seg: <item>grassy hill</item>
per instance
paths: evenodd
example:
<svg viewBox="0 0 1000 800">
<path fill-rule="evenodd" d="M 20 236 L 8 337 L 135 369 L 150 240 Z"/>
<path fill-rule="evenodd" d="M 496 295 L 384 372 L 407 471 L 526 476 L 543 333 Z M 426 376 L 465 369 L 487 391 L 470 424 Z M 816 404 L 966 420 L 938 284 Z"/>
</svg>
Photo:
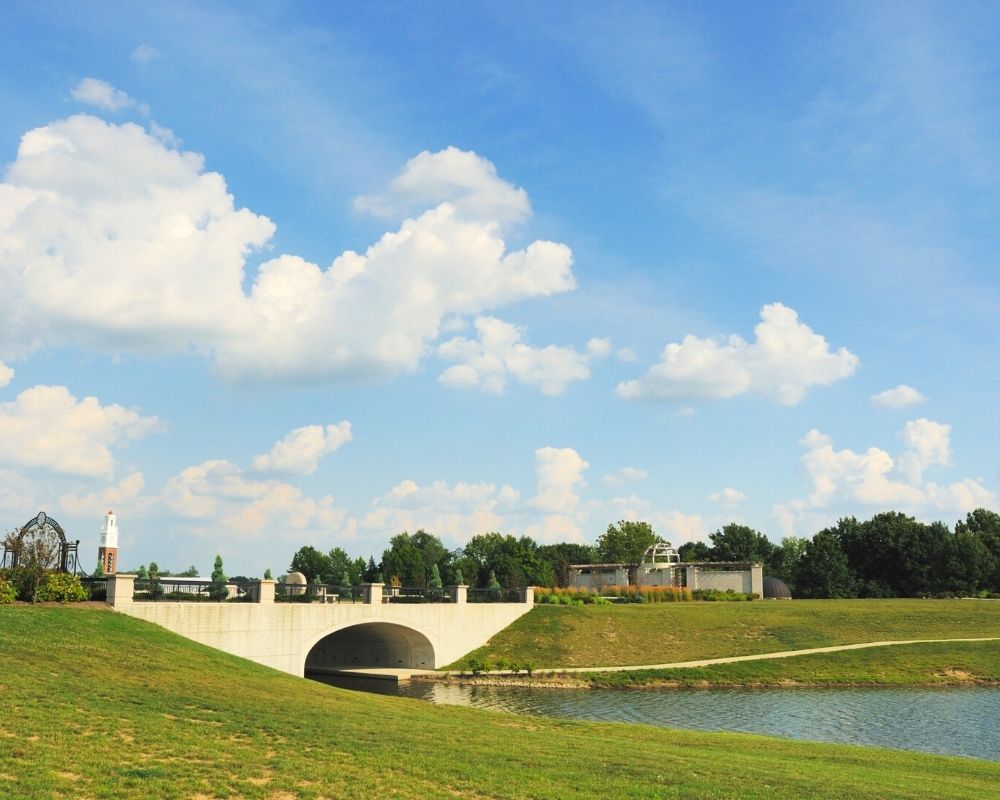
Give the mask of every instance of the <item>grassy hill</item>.
<svg viewBox="0 0 1000 800">
<path fill-rule="evenodd" d="M 668 663 L 707 658 L 744 655 L 872 641 L 1000 636 L 1000 601 L 982 600 L 848 600 L 727 602 L 597 606 L 538 606 L 457 664 L 466 664 L 469 658 L 533 663 L 537 668 L 556 668 Z"/>
<path fill-rule="evenodd" d="M 279 800 L 331 798 L 690 798 L 987 798 L 1000 783 L 1000 764 L 883 750 L 794 742 L 755 736 L 668 731 L 638 726 L 582 723 L 521 717 L 341 691 L 285 675 L 190 642 L 159 628 L 103 609 L 1 606 L 0 615 L 0 798 L 103 798 L 237 798 Z"/>
</svg>

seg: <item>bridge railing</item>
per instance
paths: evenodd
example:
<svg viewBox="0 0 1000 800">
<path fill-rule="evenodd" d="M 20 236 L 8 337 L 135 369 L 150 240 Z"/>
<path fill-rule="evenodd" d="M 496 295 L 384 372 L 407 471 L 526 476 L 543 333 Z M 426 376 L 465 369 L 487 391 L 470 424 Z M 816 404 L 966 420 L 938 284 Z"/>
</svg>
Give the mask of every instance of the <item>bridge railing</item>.
<svg viewBox="0 0 1000 800">
<path fill-rule="evenodd" d="M 472 603 L 521 603 L 525 602 L 526 594 L 526 590 L 523 588 L 509 587 L 511 588 L 469 588 L 467 591 L 467 602 Z"/>
<path fill-rule="evenodd" d="M 275 587 L 274 602 L 319 603 L 367 603 L 366 585 L 344 585 L 309 583 L 311 584 L 277 583 Z"/>
<path fill-rule="evenodd" d="M 447 588 L 396 587 L 388 586 L 382 589 L 382 603 L 442 603 L 453 602 L 452 592 Z"/>
<path fill-rule="evenodd" d="M 107 577 L 99 577 L 92 576 L 80 578 L 81 585 L 86 589 L 90 600 L 103 601 L 107 600 Z"/>
<path fill-rule="evenodd" d="M 208 580 L 174 579 L 170 577 L 149 579 L 135 579 L 132 600 L 136 602 L 254 602 L 254 594 L 234 583 L 225 583 Z"/>
<path fill-rule="evenodd" d="M 92 599 L 104 599 L 112 606 L 128 605 L 134 602 L 241 602 L 259 604 L 271 604 L 276 602 L 303 603 L 356 603 L 380 605 L 386 603 L 446 603 L 456 605 L 471 603 L 533 603 L 533 588 L 478 589 L 460 585 L 436 589 L 424 587 L 395 587 L 377 583 L 346 586 L 327 584 L 300 584 L 278 583 L 270 579 L 254 580 L 238 584 L 186 578 L 158 578 L 153 580 L 126 573 L 117 573 L 102 579 L 85 578 L 84 583 L 90 590 Z"/>
</svg>

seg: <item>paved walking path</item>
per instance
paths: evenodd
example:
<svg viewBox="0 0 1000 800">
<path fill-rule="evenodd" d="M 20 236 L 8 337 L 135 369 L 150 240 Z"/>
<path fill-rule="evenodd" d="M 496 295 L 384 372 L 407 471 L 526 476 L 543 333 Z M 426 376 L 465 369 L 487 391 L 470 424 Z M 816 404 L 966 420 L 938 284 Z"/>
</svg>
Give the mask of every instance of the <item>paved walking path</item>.
<svg viewBox="0 0 1000 800">
<path fill-rule="evenodd" d="M 982 637 L 977 638 L 928 639 L 914 640 L 895 640 L 871 642 L 749 655 L 706 659 L 662 664 L 615 666 L 602 666 L 567 668 L 553 668 L 535 669 L 533 674 L 612 672 L 661 669 L 690 668 L 747 661 L 771 659 L 887 646 L 926 643 L 999 641 L 1000 637 Z M 500 671 L 491 674 L 505 674 Z"/>
</svg>

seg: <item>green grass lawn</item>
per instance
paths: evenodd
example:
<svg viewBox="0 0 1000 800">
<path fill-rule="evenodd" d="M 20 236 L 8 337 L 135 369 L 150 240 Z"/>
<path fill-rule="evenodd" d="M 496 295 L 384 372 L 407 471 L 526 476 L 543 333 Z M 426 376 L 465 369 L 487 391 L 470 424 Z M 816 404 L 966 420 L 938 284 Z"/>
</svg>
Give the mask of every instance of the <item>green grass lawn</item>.
<svg viewBox="0 0 1000 800">
<path fill-rule="evenodd" d="M 1000 776 L 999 763 L 865 748 L 795 742 L 756 736 L 671 731 L 639 726 L 544 720 L 343 691 L 285 675 L 190 642 L 154 626 L 103 609 L 1 606 L 0 625 L 0 797 L 12 800 L 127 798 L 235 798 L 279 800 L 330 798 L 763 798 L 995 798 Z"/>
<path fill-rule="evenodd" d="M 1000 684 L 1000 641 L 914 644 L 727 664 L 696 668 L 574 674 L 570 676 L 586 685 L 605 687 L 669 684 L 685 687 L 714 686 L 794 685 L 833 686 L 890 686 L 988 684 Z"/>
<path fill-rule="evenodd" d="M 908 600 L 846 600 L 664 603 L 647 605 L 577 606 L 537 606 L 482 647 L 456 663 L 455 668 L 466 664 L 469 658 L 529 662 L 538 668 L 553 668 L 656 664 L 883 640 L 896 640 L 1000 636 L 1000 600 Z"/>
</svg>

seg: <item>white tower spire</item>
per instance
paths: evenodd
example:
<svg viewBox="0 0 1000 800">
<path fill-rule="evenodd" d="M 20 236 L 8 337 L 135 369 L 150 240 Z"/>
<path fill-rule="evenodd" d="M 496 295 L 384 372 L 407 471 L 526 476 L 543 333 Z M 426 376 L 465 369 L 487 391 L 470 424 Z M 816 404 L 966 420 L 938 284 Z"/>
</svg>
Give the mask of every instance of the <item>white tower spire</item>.
<svg viewBox="0 0 1000 800">
<path fill-rule="evenodd" d="M 118 536 L 117 518 L 113 510 L 109 509 L 104 519 L 100 533 L 100 543 L 98 557 L 105 574 L 113 574 L 117 572 Z"/>
</svg>

